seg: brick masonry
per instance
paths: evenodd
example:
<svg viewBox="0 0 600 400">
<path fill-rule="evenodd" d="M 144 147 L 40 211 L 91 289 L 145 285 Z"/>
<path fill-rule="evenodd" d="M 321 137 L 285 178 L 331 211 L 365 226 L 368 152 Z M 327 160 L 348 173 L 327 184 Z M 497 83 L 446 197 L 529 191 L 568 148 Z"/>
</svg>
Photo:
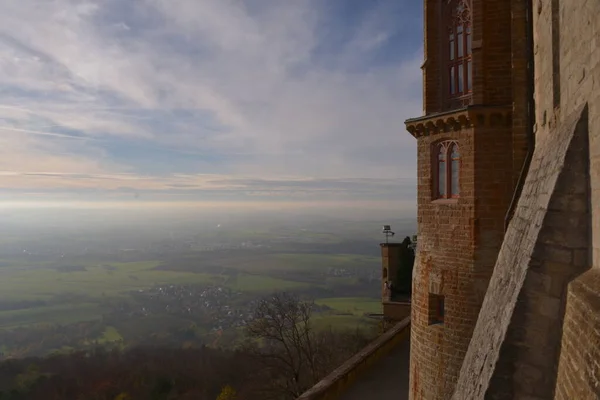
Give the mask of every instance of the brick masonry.
<svg viewBox="0 0 600 400">
<path fill-rule="evenodd" d="M 494 106 L 475 106 L 449 119 L 463 121 L 458 127 L 455 123 L 451 128 L 436 120 L 437 129 L 432 129 L 427 117 L 424 124 L 430 127 L 427 133 L 420 136 L 421 122 L 414 122 L 418 138 L 418 205 L 419 243 L 413 276 L 411 359 L 411 394 L 413 399 L 446 399 L 451 395 L 468 346 L 503 237 L 505 215 L 514 189 L 510 108 L 501 113 Z M 454 140 L 458 142 L 461 156 L 460 199 L 436 200 L 432 197 L 432 146 L 440 140 Z M 430 294 L 444 295 L 445 317 L 443 324 L 434 325 L 430 324 L 431 305 Z M 479 171 L 475 165 L 483 167 Z"/>
<path fill-rule="evenodd" d="M 533 0 L 535 132 L 536 138 L 536 166 L 529 169 L 528 184 L 520 200 L 520 215 L 513 220 L 510 234 L 503 238 L 502 223 L 526 153 L 527 123 L 527 45 L 525 41 L 527 0 L 495 1 L 472 0 L 474 89 L 472 103 L 486 108 L 511 103 L 511 128 L 479 123 L 475 114 L 451 116 L 449 122 L 435 113 L 443 110 L 442 78 L 445 74 L 439 50 L 443 40 L 439 0 L 424 0 L 425 16 L 424 110 L 426 118 L 407 122 L 407 128 L 418 140 L 418 201 L 419 245 L 413 278 L 413 291 L 410 393 L 412 399 L 446 399 L 451 397 L 462 370 L 455 399 L 600 399 L 600 369 L 597 364 L 600 340 L 600 241 L 600 2 L 593 0 Z M 432 201 L 431 144 L 440 139 L 458 140 L 462 152 L 461 197 L 457 202 Z M 446 315 L 444 325 L 428 325 L 429 292 L 445 295 Z M 574 131 L 583 129 L 587 121 L 588 150 L 584 150 Z M 583 178 L 590 182 L 585 196 L 576 189 Z M 495 282 L 487 288 L 493 271 Z M 501 243 L 505 251 L 498 257 Z M 479 311 L 485 295 L 487 303 Z M 572 161 L 565 163 L 560 154 Z M 512 269 L 498 268 L 510 264 Z M 468 345 L 477 324 L 472 343 Z"/>
<path fill-rule="evenodd" d="M 589 220 L 588 200 L 589 196 L 587 113 L 586 109 L 575 112 L 552 136 L 539 141 L 521 197 L 503 243 L 463 366 L 453 399 L 550 399 L 554 397 L 561 338 L 561 330 L 566 302 L 567 283 L 588 267 L 589 231 L 586 226 Z"/>
<path fill-rule="evenodd" d="M 445 29 L 441 24 L 441 1 L 425 0 L 425 27 L 424 102 L 426 118 L 421 122 L 407 122 L 408 128 L 418 139 L 418 205 L 419 243 L 413 276 L 410 395 L 412 399 L 448 399 L 452 394 L 479 312 L 503 237 L 505 216 L 525 154 L 525 113 L 512 104 L 513 89 L 523 91 L 523 74 L 514 74 L 510 66 L 515 52 L 515 61 L 523 64 L 524 44 L 519 30 L 513 31 L 512 18 L 522 18 L 524 12 L 515 15 L 511 14 L 511 2 L 472 1 L 473 45 L 473 107 L 446 120 L 435 115 L 443 109 L 443 77 L 446 71 L 441 62 L 442 46 L 446 46 Z M 436 200 L 432 198 L 433 175 L 432 164 L 432 146 L 442 140 L 458 141 L 461 156 L 460 195 L 459 200 Z M 444 324 L 430 325 L 430 294 L 442 295 L 444 299 Z"/>
<path fill-rule="evenodd" d="M 445 390 L 445 382 L 451 385 L 456 376 L 454 369 L 459 367 L 469 338 L 460 334 L 462 330 L 469 329 L 468 322 L 477 317 L 477 306 L 474 299 L 463 295 L 459 288 L 471 286 L 469 271 L 473 267 L 474 189 L 473 165 L 474 159 L 474 144 L 472 127 L 462 130 L 450 132 L 441 137 L 432 136 L 420 139 L 418 143 L 419 159 L 418 198 L 419 244 L 413 272 L 412 323 L 411 340 L 411 372 L 410 381 L 412 398 L 435 399 Z M 453 139 L 458 141 L 462 158 L 461 189 L 462 196 L 458 202 L 432 201 L 431 145 L 439 139 Z M 429 326 L 429 298 L 430 282 L 435 286 L 430 289 L 446 296 L 446 308 L 447 322 L 446 326 Z"/>
<path fill-rule="evenodd" d="M 382 302 L 390 301 L 391 292 L 385 287 L 385 282 L 396 281 L 400 261 L 401 243 L 380 243 L 381 250 L 382 262 Z"/>
</svg>

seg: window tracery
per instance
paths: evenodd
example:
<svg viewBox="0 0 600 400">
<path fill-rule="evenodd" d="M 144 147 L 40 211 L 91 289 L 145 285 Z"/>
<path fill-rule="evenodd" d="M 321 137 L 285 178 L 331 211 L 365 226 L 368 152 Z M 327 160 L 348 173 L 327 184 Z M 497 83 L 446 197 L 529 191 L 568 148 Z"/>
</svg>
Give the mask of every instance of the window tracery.
<svg viewBox="0 0 600 400">
<path fill-rule="evenodd" d="M 469 0 L 444 0 L 444 5 L 443 16 L 447 34 L 445 42 L 444 59 L 446 60 L 447 70 L 446 86 L 445 90 L 447 99 L 447 108 L 457 108 L 470 104 L 473 82 L 472 55 L 472 20 L 471 5 Z"/>
<path fill-rule="evenodd" d="M 434 172 L 434 183 L 433 187 L 434 191 L 433 199 L 443 199 L 458 198 L 460 195 L 460 177 L 461 159 L 459 147 L 456 141 L 448 140 L 437 143 L 434 147 L 434 164 L 432 169 Z"/>
</svg>

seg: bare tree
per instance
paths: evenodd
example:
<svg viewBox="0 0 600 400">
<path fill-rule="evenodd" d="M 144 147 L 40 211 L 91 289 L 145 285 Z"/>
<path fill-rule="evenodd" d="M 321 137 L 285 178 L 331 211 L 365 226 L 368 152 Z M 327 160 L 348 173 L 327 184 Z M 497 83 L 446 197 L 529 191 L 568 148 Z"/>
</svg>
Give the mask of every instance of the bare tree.
<svg viewBox="0 0 600 400">
<path fill-rule="evenodd" d="M 254 320 L 246 327 L 249 338 L 254 339 L 254 353 L 258 355 L 263 364 L 270 372 L 274 389 L 281 395 L 292 398 L 298 397 L 302 392 L 316 383 L 320 375 L 317 366 L 316 342 L 311 323 L 313 303 L 301 300 L 293 294 L 284 292 L 271 295 L 261 300 L 254 313 Z"/>
<path fill-rule="evenodd" d="M 246 349 L 256 356 L 257 360 L 263 367 L 260 379 L 263 399 L 295 399 L 323 378 L 368 343 L 370 336 L 363 331 L 323 329 L 315 330 L 311 320 L 314 302 L 302 300 L 293 294 L 285 292 L 280 292 L 263 298 L 255 309 L 254 318 L 246 327 L 247 338 L 251 340 Z"/>
</svg>

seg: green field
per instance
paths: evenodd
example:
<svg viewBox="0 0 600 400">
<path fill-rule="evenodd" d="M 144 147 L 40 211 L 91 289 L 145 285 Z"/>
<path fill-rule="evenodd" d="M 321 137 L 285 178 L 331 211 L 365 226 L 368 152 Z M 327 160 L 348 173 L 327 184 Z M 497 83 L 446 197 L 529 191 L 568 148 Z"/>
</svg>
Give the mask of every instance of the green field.
<svg viewBox="0 0 600 400">
<path fill-rule="evenodd" d="M 202 270 L 202 261 L 192 256 L 189 260 L 189 265 L 199 268 L 180 271 L 157 267 L 169 265 L 168 261 L 106 262 L 97 259 L 73 258 L 61 264 L 43 261 L 30 263 L 20 260 L 1 260 L 0 277 L 0 300 L 5 303 L 35 300 L 47 301 L 48 305 L 8 311 L 0 311 L 0 331 L 43 323 L 68 324 L 99 319 L 110 310 L 109 306 L 111 299 L 128 299 L 132 291 L 147 289 L 159 284 L 216 285 L 227 287 L 234 291 L 247 293 L 250 298 L 274 291 L 325 289 L 343 286 L 343 293 L 357 283 L 359 279 L 351 277 L 324 276 L 329 268 L 351 269 L 377 268 L 380 261 L 377 257 L 343 254 L 317 254 L 289 253 L 285 254 L 265 254 L 226 258 L 219 261 L 232 273 L 209 273 Z M 315 314 L 315 325 L 321 328 L 354 328 L 372 325 L 372 320 L 365 318 L 365 314 L 382 312 L 380 302 L 376 299 L 357 297 L 319 298 L 316 303 L 330 307 L 333 311 Z M 164 315 L 154 315 L 145 318 L 122 322 L 114 326 L 107 326 L 103 334 L 97 338 L 99 343 L 118 342 L 124 338 L 138 337 L 141 332 L 153 332 L 156 326 L 166 326 L 184 330 L 190 323 L 188 319 Z M 314 276 L 311 283 L 304 281 L 304 276 Z M 61 297 L 67 294 L 76 297 L 70 298 Z"/>
<path fill-rule="evenodd" d="M 315 300 L 315 304 L 327 306 L 340 313 L 346 314 L 350 314 L 358 316 L 363 316 L 366 314 L 374 314 L 382 312 L 382 308 L 381 301 L 377 299 L 363 298 L 344 297 L 342 298 L 323 298 Z"/>
<path fill-rule="evenodd" d="M 349 330 L 362 329 L 373 329 L 377 324 L 379 320 L 350 315 L 341 315 L 319 314 L 312 319 L 315 329 L 319 330 L 324 329 L 345 329 Z"/>
<path fill-rule="evenodd" d="M 122 336 L 116 328 L 112 326 L 107 326 L 102 336 L 98 341 L 100 343 L 109 343 L 121 341 L 124 340 Z"/>
<path fill-rule="evenodd" d="M 282 272 L 298 271 L 307 272 L 326 272 L 328 268 L 342 268 L 347 270 L 375 268 L 379 266 L 381 262 L 380 257 L 367 256 L 348 254 L 316 254 L 294 253 L 287 253 L 285 254 L 272 254 L 253 257 L 243 257 L 226 259 L 227 266 L 233 269 L 255 273 Z"/>
<path fill-rule="evenodd" d="M 157 268 L 161 263 L 157 261 L 148 261 L 121 263 L 100 263 L 77 264 L 86 270 L 66 272 L 59 272 L 51 266 L 43 264 L 28 268 L 22 264 L 2 268 L 0 276 L 0 291 L 3 301 L 11 301 L 41 299 L 46 300 L 60 294 L 67 293 L 91 297 L 114 296 L 135 290 L 148 288 L 158 284 L 223 284 L 234 290 L 253 292 L 262 292 L 292 289 L 306 287 L 307 283 L 268 276 L 272 273 L 284 271 L 311 272 L 325 273 L 328 268 L 368 268 L 379 262 L 378 257 L 361 256 L 341 254 L 327 255 L 299 254 L 274 254 L 261 256 L 260 260 L 252 257 L 227 260 L 226 264 L 231 268 L 241 272 L 237 277 L 227 277 L 199 271 L 195 272 L 171 271 Z M 357 281 L 353 278 L 325 277 L 322 285 L 341 284 L 351 285 Z"/>
<path fill-rule="evenodd" d="M 44 267 L 35 269 L 6 271 L 2 274 L 0 282 L 0 291 L 3 301 L 31 299 L 49 299 L 56 295 L 66 293 L 95 297 L 119 295 L 129 291 L 148 288 L 157 284 L 189 284 L 212 283 L 219 278 L 211 274 L 155 270 L 159 262 L 132 262 L 130 263 L 110 263 L 99 265 L 85 266 L 86 271 L 58 272 L 54 268 Z"/>
<path fill-rule="evenodd" d="M 245 292 L 264 292 L 281 291 L 298 288 L 307 287 L 308 285 L 304 283 L 274 278 L 263 275 L 240 274 L 230 279 L 224 284 L 234 290 Z"/>
<path fill-rule="evenodd" d="M 52 323 L 65 324 L 98 319 L 102 316 L 103 311 L 107 311 L 99 304 L 95 303 L 80 303 L 66 305 L 64 304 L 30 308 L 21 310 L 0 311 L 0 328 L 9 328 L 17 326 L 45 323 Z"/>
<path fill-rule="evenodd" d="M 274 291 L 295 289 L 307 287 L 306 283 L 280 279 L 268 276 L 242 273 L 232 277 L 200 272 L 190 272 L 168 271 L 155 269 L 160 263 L 156 261 L 122 263 L 102 263 L 76 264 L 84 270 L 59 273 L 55 267 L 45 264 L 32 266 L 18 265 L 1 268 L 0 285 L 1 300 L 5 302 L 29 300 L 40 300 L 53 301 L 58 296 L 66 294 L 81 296 L 82 302 L 70 301 L 66 304 L 54 304 L 18 310 L 0 311 L 0 329 L 11 328 L 40 323 L 51 323 L 66 324 L 99 319 L 107 310 L 100 305 L 100 300 L 124 296 L 129 292 L 141 289 L 147 289 L 158 284 L 216 284 L 223 285 L 237 291 L 259 294 Z"/>
</svg>

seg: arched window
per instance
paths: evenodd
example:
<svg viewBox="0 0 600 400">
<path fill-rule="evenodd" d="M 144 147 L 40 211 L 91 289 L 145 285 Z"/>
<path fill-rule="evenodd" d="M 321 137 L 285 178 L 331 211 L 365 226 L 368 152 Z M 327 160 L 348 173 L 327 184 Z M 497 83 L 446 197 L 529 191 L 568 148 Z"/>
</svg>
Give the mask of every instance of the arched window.
<svg viewBox="0 0 600 400">
<path fill-rule="evenodd" d="M 461 161 L 459 147 L 456 141 L 444 141 L 436 144 L 434 148 L 435 160 L 435 164 L 433 169 L 434 173 L 434 199 L 441 199 L 458 198 L 460 194 L 460 173 Z"/>
<path fill-rule="evenodd" d="M 447 74 L 446 83 L 447 102 L 448 108 L 452 108 L 461 107 L 470 104 L 471 98 L 473 77 L 472 72 L 472 32 L 470 0 L 443 0 L 444 8 L 444 22 L 447 28 L 447 39 L 444 52 L 447 63 Z"/>
</svg>

